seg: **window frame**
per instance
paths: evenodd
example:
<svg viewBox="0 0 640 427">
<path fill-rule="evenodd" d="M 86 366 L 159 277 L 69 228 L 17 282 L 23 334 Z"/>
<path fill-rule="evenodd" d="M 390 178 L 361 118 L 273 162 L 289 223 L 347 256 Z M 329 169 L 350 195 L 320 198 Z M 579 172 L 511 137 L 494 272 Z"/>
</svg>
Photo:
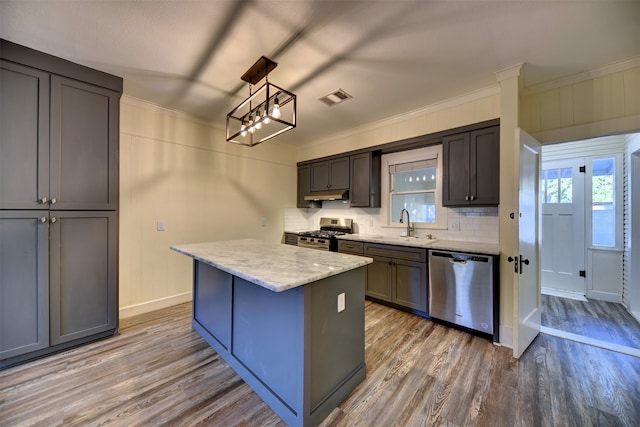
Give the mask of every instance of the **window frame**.
<svg viewBox="0 0 640 427">
<path fill-rule="evenodd" d="M 623 153 L 610 153 L 594 156 L 590 156 L 585 159 L 587 164 L 585 182 L 585 195 L 586 247 L 590 249 L 618 251 L 623 251 L 623 241 L 624 213 L 623 200 L 624 194 Z M 615 214 L 614 225 L 615 229 L 614 234 L 615 244 L 612 246 L 593 245 L 593 161 L 603 159 L 609 159 L 614 158 L 614 165 L 615 169 L 614 178 L 614 206 Z"/>
<path fill-rule="evenodd" d="M 436 159 L 436 187 L 434 193 L 436 216 L 436 223 L 415 222 L 411 219 L 411 223 L 415 228 L 428 229 L 447 229 L 448 225 L 448 212 L 447 208 L 442 206 L 442 186 L 443 166 L 442 155 L 443 149 L 441 144 L 411 150 L 403 151 L 382 155 L 381 160 L 382 175 L 381 178 L 381 209 L 384 214 L 386 221 L 386 227 L 395 228 L 406 228 L 406 224 L 399 223 L 399 218 L 392 218 L 391 211 L 392 206 L 391 199 L 392 195 L 390 186 L 391 180 L 389 169 L 390 165 L 406 163 L 432 159 Z"/>
</svg>

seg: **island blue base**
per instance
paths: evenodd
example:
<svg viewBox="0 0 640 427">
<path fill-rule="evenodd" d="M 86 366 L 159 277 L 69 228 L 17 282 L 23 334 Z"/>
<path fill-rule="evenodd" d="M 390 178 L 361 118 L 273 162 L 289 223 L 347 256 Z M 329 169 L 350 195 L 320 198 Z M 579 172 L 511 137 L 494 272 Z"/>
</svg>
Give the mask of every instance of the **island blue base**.
<svg viewBox="0 0 640 427">
<path fill-rule="evenodd" d="M 316 426 L 356 388 L 366 375 L 364 355 L 364 298 L 366 275 L 366 267 L 361 267 L 282 292 L 274 292 L 199 261 L 194 261 L 193 327 L 274 411 L 290 426 Z M 338 312 L 338 297 L 344 292 L 345 309 Z"/>
</svg>

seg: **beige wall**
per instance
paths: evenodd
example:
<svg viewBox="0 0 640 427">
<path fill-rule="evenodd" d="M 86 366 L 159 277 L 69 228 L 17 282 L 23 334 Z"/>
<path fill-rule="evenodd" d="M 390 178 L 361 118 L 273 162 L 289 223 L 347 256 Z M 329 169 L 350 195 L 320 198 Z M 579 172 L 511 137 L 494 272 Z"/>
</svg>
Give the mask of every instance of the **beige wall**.
<svg viewBox="0 0 640 427">
<path fill-rule="evenodd" d="M 520 126 L 543 142 L 560 142 L 583 139 L 627 131 L 640 129 L 640 57 L 606 68 L 526 89 L 520 97 Z"/>
<path fill-rule="evenodd" d="M 295 206 L 296 182 L 295 149 L 284 145 L 266 143 L 250 148 L 226 143 L 223 131 L 174 112 L 123 95 L 121 102 L 120 129 L 120 250 L 119 258 L 120 304 L 122 317 L 191 299 L 191 263 L 189 259 L 170 250 L 171 244 L 252 237 L 276 242 L 280 241 L 283 228 L 284 208 Z M 157 220 L 165 221 L 166 231 L 156 231 Z"/>
<path fill-rule="evenodd" d="M 457 127 L 493 119 L 499 118 L 499 91 L 497 85 L 458 97 L 411 112 L 374 123 L 364 127 L 354 129 L 345 133 L 311 143 L 300 148 L 297 155 L 297 160 L 302 161 L 345 152 L 428 134 Z"/>
</svg>

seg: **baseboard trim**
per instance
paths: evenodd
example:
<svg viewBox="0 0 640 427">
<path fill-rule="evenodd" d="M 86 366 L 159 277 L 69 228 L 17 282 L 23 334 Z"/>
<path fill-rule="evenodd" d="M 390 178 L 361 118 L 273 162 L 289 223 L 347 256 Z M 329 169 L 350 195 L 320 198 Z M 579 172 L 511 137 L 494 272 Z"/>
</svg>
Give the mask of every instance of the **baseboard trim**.
<svg viewBox="0 0 640 427">
<path fill-rule="evenodd" d="M 549 335 L 593 346 L 640 358 L 640 349 L 633 348 L 587 337 L 547 327 L 542 326 L 540 332 Z"/>
<path fill-rule="evenodd" d="M 513 348 L 513 328 L 508 326 L 500 325 L 499 327 L 500 335 L 499 333 L 500 342 L 499 340 L 500 345 L 509 348 Z"/>
<path fill-rule="evenodd" d="M 128 306 L 119 309 L 119 318 L 122 319 L 141 314 L 165 308 L 182 303 L 192 301 L 192 292 L 190 291 L 184 293 L 158 299 Z"/>
<path fill-rule="evenodd" d="M 605 292 L 592 290 L 587 290 L 587 298 L 616 303 L 622 303 L 622 295 L 614 293 Z"/>
<path fill-rule="evenodd" d="M 546 295 L 565 298 L 587 302 L 588 301 L 585 297 L 584 293 L 579 293 L 575 292 L 551 288 L 541 287 L 541 293 Z"/>
</svg>

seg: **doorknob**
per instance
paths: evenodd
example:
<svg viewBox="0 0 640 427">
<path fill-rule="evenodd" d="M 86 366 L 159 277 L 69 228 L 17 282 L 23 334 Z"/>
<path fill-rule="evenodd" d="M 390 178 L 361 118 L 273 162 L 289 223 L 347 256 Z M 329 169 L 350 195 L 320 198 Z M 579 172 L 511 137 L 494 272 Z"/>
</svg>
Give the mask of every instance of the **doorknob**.
<svg viewBox="0 0 640 427">
<path fill-rule="evenodd" d="M 507 259 L 508 263 L 515 262 L 514 268 L 514 272 L 517 273 L 518 273 L 518 257 L 514 258 L 510 256 Z"/>
<path fill-rule="evenodd" d="M 530 262 L 529 259 L 523 259 L 522 255 L 520 255 L 520 266 L 521 264 L 520 270 L 520 274 L 522 274 L 522 269 L 523 271 L 522 264 L 527 265 L 529 265 Z M 517 260 L 516 261 L 517 263 Z"/>
</svg>

